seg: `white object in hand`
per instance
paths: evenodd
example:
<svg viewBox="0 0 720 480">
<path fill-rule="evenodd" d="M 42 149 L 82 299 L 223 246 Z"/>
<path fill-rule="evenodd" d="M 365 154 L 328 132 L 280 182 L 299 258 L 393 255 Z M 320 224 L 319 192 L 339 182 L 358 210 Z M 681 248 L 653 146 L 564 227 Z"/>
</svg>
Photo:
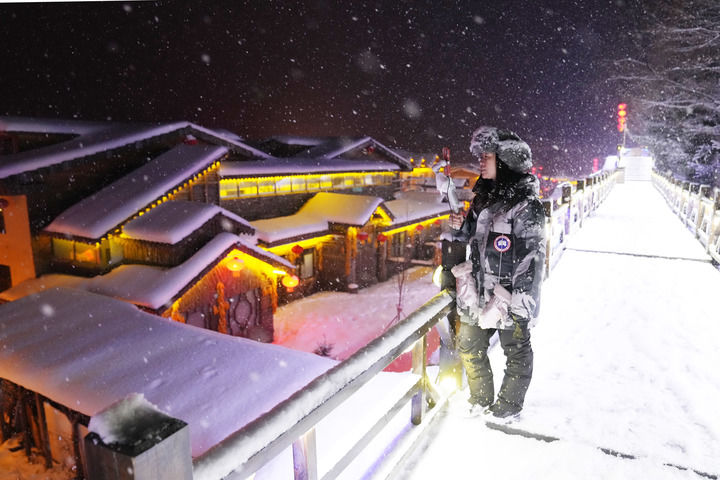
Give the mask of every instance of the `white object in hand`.
<svg viewBox="0 0 720 480">
<path fill-rule="evenodd" d="M 452 212 L 457 213 L 460 209 L 460 203 L 458 199 L 454 184 L 449 176 L 439 170 L 449 164 L 443 159 L 434 164 L 431 168 L 435 174 L 436 183 L 436 187 L 439 193 L 447 199 Z"/>
</svg>

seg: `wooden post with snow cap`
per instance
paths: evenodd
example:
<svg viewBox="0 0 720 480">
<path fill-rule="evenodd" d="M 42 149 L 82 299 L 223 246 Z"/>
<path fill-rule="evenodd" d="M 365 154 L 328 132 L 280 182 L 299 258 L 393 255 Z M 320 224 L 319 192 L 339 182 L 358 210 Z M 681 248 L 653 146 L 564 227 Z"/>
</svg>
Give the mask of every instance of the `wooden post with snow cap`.
<svg viewBox="0 0 720 480">
<path fill-rule="evenodd" d="M 132 394 L 92 417 L 89 426 L 90 433 L 86 436 L 84 442 L 86 457 L 87 477 L 91 479 L 120 480 L 138 480 L 142 479 L 163 480 L 192 480 L 192 464 L 188 424 L 180 420 L 166 415 L 144 399 L 142 394 Z"/>
</svg>

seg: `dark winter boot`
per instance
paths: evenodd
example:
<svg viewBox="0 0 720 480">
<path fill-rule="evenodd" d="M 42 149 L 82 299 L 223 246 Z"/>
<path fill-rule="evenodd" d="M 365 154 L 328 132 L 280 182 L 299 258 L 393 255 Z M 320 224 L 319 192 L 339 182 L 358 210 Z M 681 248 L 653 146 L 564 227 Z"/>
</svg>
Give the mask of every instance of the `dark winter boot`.
<svg viewBox="0 0 720 480">
<path fill-rule="evenodd" d="M 506 402 L 501 399 L 500 398 L 497 402 L 490 406 L 488 410 L 494 417 L 499 418 L 505 418 L 513 416 L 518 415 L 523 408 L 510 404 Z"/>
</svg>

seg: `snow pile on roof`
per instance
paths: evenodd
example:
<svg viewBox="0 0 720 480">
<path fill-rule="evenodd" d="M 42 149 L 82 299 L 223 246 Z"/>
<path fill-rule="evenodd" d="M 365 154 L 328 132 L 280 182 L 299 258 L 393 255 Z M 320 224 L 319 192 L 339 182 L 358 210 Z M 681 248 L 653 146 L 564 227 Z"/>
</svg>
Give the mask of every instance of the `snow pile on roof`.
<svg viewBox="0 0 720 480">
<path fill-rule="evenodd" d="M 329 140 L 302 152 L 295 156 L 297 158 L 335 158 L 356 149 L 370 146 L 378 148 L 390 156 L 398 164 L 409 169 L 413 167 L 408 160 L 393 150 L 378 142 L 371 137 L 352 138 L 346 137 L 342 137 Z"/>
<path fill-rule="evenodd" d="M 16 154 L 6 156 L 0 167 L 0 178 L 6 177 L 117 149 L 131 145 L 156 137 L 180 132 L 184 130 L 193 133 L 209 143 L 220 144 L 234 151 L 239 151 L 256 158 L 272 158 L 271 156 L 238 140 L 236 135 L 210 129 L 188 122 L 178 122 L 159 124 L 107 124 L 84 122 L 52 121 L 27 118 L 5 117 L 0 120 L 9 131 L 20 131 L 79 134 L 79 136 L 67 141 Z"/>
<path fill-rule="evenodd" d="M 324 232 L 329 232 L 329 225 L 327 221 L 313 216 L 295 214 L 288 216 L 254 221 L 250 223 L 256 231 L 257 238 L 267 244 L 271 244 L 280 240 L 313 235 L 316 236 Z"/>
<path fill-rule="evenodd" d="M 175 123 L 150 126 L 146 125 L 129 125 L 111 126 L 105 129 L 90 131 L 68 141 L 12 155 L 8 155 L 0 166 L 0 178 L 55 165 L 68 161 L 124 147 L 154 137 L 170 133 L 186 126 L 186 123 Z"/>
<path fill-rule="evenodd" d="M 285 239 L 327 232 L 329 228 L 329 223 L 335 223 L 356 226 L 361 226 L 367 223 L 374 212 L 383 202 L 382 198 L 363 195 L 357 195 L 321 192 L 314 196 L 294 215 L 250 222 L 256 230 L 257 238 L 268 244 Z"/>
<path fill-rule="evenodd" d="M 62 287 L 83 289 L 89 278 L 70 275 L 53 273 L 40 276 L 40 277 L 28 279 L 4 291 L 0 292 L 0 300 L 7 302 L 14 301 L 31 294 L 58 287 Z"/>
<path fill-rule="evenodd" d="M 402 168 L 408 170 L 413 167 L 406 158 L 369 137 L 355 138 L 342 137 L 322 140 L 314 138 L 303 139 L 286 137 L 271 137 L 279 142 L 291 145 L 307 145 L 312 147 L 288 158 L 272 158 L 258 161 L 224 162 L 220 170 L 220 175 L 224 177 L 232 177 L 291 174 L 301 174 L 360 171 L 394 171 Z M 343 158 L 344 154 L 362 148 L 371 146 L 377 148 L 384 152 L 392 160 L 388 161 L 376 157 L 360 158 Z"/>
<path fill-rule="evenodd" d="M 61 233 L 92 239 L 98 239 L 159 198 L 221 158 L 229 151 L 224 147 L 198 145 L 194 146 L 178 145 L 122 178 L 66 210 L 46 227 L 46 231 Z"/>
<path fill-rule="evenodd" d="M 361 226 L 368 222 L 368 221 L 377 208 L 383 204 L 382 198 L 378 197 L 363 195 L 342 194 L 327 192 L 320 192 L 313 197 L 299 210 L 298 214 L 327 219 L 329 222 L 357 226 Z"/>
<path fill-rule="evenodd" d="M 228 233 L 221 233 L 195 253 L 192 257 L 176 267 L 166 269 L 158 267 L 142 265 L 121 265 L 105 275 L 95 277 L 86 284 L 86 290 L 127 301 L 156 310 L 169 305 L 194 280 L 202 274 L 221 256 L 229 249 L 235 247 L 271 264 L 291 270 L 295 267 L 284 259 L 247 242 L 236 235 Z"/>
<path fill-rule="evenodd" d="M 418 221 L 429 218 L 450 213 L 450 209 L 449 204 L 427 199 L 424 201 L 417 198 L 402 198 L 386 202 L 385 205 L 394 218 L 393 224 L 399 224 Z M 439 197 L 436 193 L 434 196 Z"/>
<path fill-rule="evenodd" d="M 43 134 L 58 134 L 81 135 L 94 132 L 108 128 L 110 124 L 103 122 L 82 121 L 78 120 L 56 119 L 33 118 L 21 117 L 0 117 L 0 132 L 36 133 Z"/>
<path fill-rule="evenodd" d="M 169 415 L 187 422 L 190 426 L 192 455 L 197 456 L 301 388 L 334 365 L 334 361 L 314 355 L 225 335 L 156 317 L 126 303 L 72 289 L 54 289 L 0 306 L 0 336 L 4 348 L 0 349 L 0 376 L 86 415 L 91 416 L 132 393 L 141 393 L 150 402 Z"/>
<path fill-rule="evenodd" d="M 197 202 L 181 201 L 168 201 L 151 210 L 142 216 L 136 218 L 124 225 L 123 234 L 132 239 L 171 244 L 176 244 L 200 228 L 211 219 L 217 215 L 221 215 L 235 223 L 242 225 L 252 230 L 252 226 L 244 219 L 235 214 L 216 205 Z M 232 225 L 228 225 L 228 231 L 232 231 Z"/>
</svg>

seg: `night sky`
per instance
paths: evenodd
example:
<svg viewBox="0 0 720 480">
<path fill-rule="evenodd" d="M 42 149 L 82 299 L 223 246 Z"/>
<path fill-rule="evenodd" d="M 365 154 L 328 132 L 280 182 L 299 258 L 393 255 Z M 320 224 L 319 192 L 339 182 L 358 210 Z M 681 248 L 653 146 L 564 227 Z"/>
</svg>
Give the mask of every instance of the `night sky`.
<svg viewBox="0 0 720 480">
<path fill-rule="evenodd" d="M 509 127 L 530 143 L 537 161 L 565 174 L 589 172 L 593 157 L 613 154 L 619 140 L 613 113 L 618 102 L 617 85 L 606 80 L 612 73 L 612 59 L 633 54 L 633 36 L 644 12 L 633 0 L 453 2 L 427 1 L 314 1 L 300 2 L 259 0 L 251 2 L 132 2 L 0 4 L 0 42 L 3 52 L 0 70 L 0 115 L 10 115 L 126 121 L 192 121 L 208 127 L 224 128 L 251 139 L 280 134 L 320 136 L 371 136 L 388 145 L 416 152 L 436 152 L 449 145 L 456 160 L 469 161 L 468 142 L 472 129 L 485 124 Z"/>
</svg>

